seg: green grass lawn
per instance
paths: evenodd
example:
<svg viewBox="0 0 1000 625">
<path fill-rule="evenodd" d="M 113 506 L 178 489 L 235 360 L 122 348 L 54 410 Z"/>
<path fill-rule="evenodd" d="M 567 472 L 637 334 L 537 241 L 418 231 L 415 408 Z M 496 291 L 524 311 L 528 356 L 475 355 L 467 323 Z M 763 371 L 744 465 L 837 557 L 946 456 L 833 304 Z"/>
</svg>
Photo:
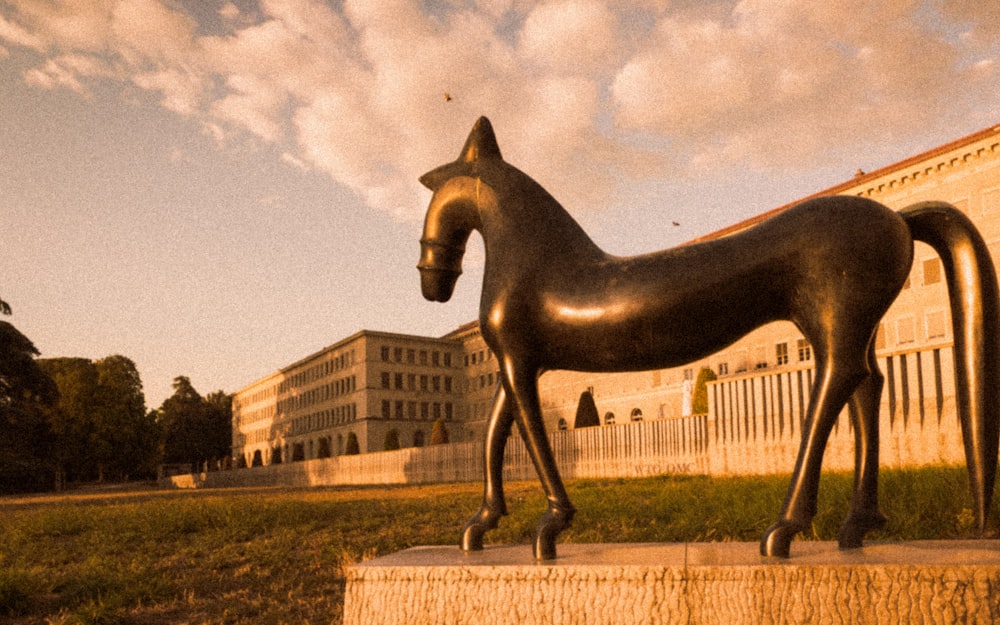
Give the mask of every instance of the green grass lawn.
<svg viewBox="0 0 1000 625">
<path fill-rule="evenodd" d="M 479 508 L 480 484 L 448 484 L 444 485 L 357 488 L 98 492 L 0 499 L 0 622 L 19 624 L 179 623 L 260 624 L 341 622 L 345 565 L 417 545 L 457 544 L 464 520 Z M 787 484 L 787 476 L 740 478 L 675 477 L 570 481 L 567 488 L 579 510 L 573 525 L 560 539 L 568 542 L 756 541 L 777 515 Z M 890 525 L 872 540 L 969 538 L 975 534 L 965 469 L 938 468 L 882 472 L 881 497 Z M 487 539 L 494 544 L 530 544 L 535 526 L 546 500 L 535 482 L 518 482 L 506 487 L 511 515 Z M 826 474 L 823 478 L 819 513 L 808 539 L 834 540 L 848 506 L 852 478 L 846 474 Z"/>
</svg>

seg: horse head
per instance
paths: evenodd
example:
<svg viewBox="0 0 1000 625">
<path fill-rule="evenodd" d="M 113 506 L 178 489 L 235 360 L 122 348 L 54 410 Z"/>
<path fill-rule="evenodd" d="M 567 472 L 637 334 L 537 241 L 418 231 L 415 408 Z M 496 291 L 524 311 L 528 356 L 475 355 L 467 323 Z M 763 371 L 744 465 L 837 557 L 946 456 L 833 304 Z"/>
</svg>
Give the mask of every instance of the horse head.
<svg viewBox="0 0 1000 625">
<path fill-rule="evenodd" d="M 421 240 L 421 256 L 417 267 L 421 275 L 422 296 L 431 301 L 446 302 L 452 295 L 456 281 L 461 274 L 461 263 L 468 238 L 472 231 L 482 227 L 479 207 L 484 195 L 493 195 L 480 179 L 480 171 L 484 164 L 503 160 L 491 124 L 485 117 L 481 117 L 474 126 L 457 160 L 432 170 L 420 178 L 421 183 L 434 192 L 425 219 L 424 231 Z"/>
</svg>

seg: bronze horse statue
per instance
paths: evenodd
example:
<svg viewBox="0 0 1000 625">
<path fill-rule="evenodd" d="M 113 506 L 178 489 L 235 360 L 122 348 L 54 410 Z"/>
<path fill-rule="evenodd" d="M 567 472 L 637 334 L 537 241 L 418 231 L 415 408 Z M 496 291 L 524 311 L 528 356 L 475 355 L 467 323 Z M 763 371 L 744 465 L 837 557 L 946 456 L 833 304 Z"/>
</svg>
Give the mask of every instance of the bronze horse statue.
<svg viewBox="0 0 1000 625">
<path fill-rule="evenodd" d="M 875 356 L 874 337 L 879 322 L 906 282 L 913 259 L 914 239 L 930 244 L 943 259 L 950 296 L 955 339 L 957 401 L 979 530 L 983 530 L 995 482 L 1000 415 L 997 398 L 1000 345 L 997 280 L 987 247 L 970 220 L 948 203 L 926 202 L 895 212 L 871 200 L 847 195 L 808 200 L 739 234 L 634 257 L 615 257 L 599 249 L 565 210 L 537 182 L 503 160 L 490 121 L 480 117 L 457 160 L 421 176 L 421 182 L 433 191 L 421 241 L 421 291 L 428 300 L 447 302 L 459 275 L 466 241 L 474 229 L 482 234 L 486 253 L 479 317 L 482 335 L 499 360 L 500 381 L 486 431 L 484 502 L 465 526 L 461 541 L 462 550 L 482 550 L 483 536 L 507 513 L 502 480 L 503 450 L 515 419 L 548 498 L 548 508 L 537 527 L 533 550 L 536 559 L 554 559 L 557 534 L 569 526 L 575 512 L 562 483 L 543 424 L 536 379 L 546 370 L 561 369 L 597 372 L 635 371 L 679 366 L 712 354 L 766 323 L 791 320 L 814 348 L 816 372 L 796 463 L 780 516 L 761 538 L 761 555 L 788 557 L 793 536 L 808 528 L 815 514 L 822 458 L 829 434 L 846 403 L 855 433 L 855 482 L 850 511 L 839 534 L 840 548 L 860 548 L 865 534 L 886 524 L 878 503 L 878 410 L 883 381 Z"/>
</svg>

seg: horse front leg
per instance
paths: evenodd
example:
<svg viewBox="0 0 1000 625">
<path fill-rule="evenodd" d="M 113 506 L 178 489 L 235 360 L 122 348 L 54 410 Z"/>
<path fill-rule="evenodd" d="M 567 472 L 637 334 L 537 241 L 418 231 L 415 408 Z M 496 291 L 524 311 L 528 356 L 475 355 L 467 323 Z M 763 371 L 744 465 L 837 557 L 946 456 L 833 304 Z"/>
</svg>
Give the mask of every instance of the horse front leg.
<svg viewBox="0 0 1000 625">
<path fill-rule="evenodd" d="M 555 543 L 558 535 L 570 525 L 576 511 L 566 492 L 544 427 L 537 389 L 537 371 L 522 371 L 508 363 L 504 367 L 517 408 L 519 429 L 547 497 L 548 508 L 536 527 L 536 535 L 533 547 L 534 557 L 538 560 L 554 559 L 556 555 Z"/>
<path fill-rule="evenodd" d="M 508 513 L 503 488 L 503 472 L 504 452 L 514 419 L 514 410 L 501 383 L 497 389 L 488 422 L 484 444 L 484 496 L 481 508 L 466 524 L 462 532 L 461 547 L 463 551 L 483 550 L 483 537 L 486 532 L 497 527 L 501 517 Z"/>
<path fill-rule="evenodd" d="M 760 545 L 760 554 L 766 556 L 789 557 L 791 542 L 795 535 L 808 529 L 816 513 L 818 490 L 823 454 L 836 419 L 865 372 L 854 364 L 839 362 L 832 353 L 827 366 L 825 358 L 817 358 L 817 375 L 809 405 L 798 456 L 781 514 L 776 522 L 766 530 Z"/>
<path fill-rule="evenodd" d="M 879 440 L 878 418 L 879 404 L 884 378 L 879 370 L 873 347 L 869 347 L 868 360 L 870 375 L 859 386 L 850 399 L 849 406 L 852 422 L 855 428 L 855 467 L 854 490 L 850 511 L 840 531 L 838 542 L 841 549 L 861 548 L 866 533 L 883 528 L 887 521 L 878 504 Z"/>
</svg>

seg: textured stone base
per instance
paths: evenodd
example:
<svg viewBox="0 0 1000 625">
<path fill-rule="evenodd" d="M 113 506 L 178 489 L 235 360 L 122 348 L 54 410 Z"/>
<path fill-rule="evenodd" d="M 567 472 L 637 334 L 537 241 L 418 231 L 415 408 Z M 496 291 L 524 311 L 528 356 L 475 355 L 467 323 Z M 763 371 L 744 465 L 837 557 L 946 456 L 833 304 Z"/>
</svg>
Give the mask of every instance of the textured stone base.
<svg viewBox="0 0 1000 625">
<path fill-rule="evenodd" d="M 552 563 L 535 563 L 528 546 L 490 547 L 480 553 L 464 554 L 456 547 L 418 547 L 353 566 L 348 570 L 344 625 L 411 624 L 626 624 L 835 624 L 1000 623 L 1000 541 L 934 541 L 868 545 L 861 550 L 839 551 L 835 543 L 795 541 L 790 560 L 759 557 L 757 543 L 638 544 L 558 545 L 559 558 Z"/>
</svg>

